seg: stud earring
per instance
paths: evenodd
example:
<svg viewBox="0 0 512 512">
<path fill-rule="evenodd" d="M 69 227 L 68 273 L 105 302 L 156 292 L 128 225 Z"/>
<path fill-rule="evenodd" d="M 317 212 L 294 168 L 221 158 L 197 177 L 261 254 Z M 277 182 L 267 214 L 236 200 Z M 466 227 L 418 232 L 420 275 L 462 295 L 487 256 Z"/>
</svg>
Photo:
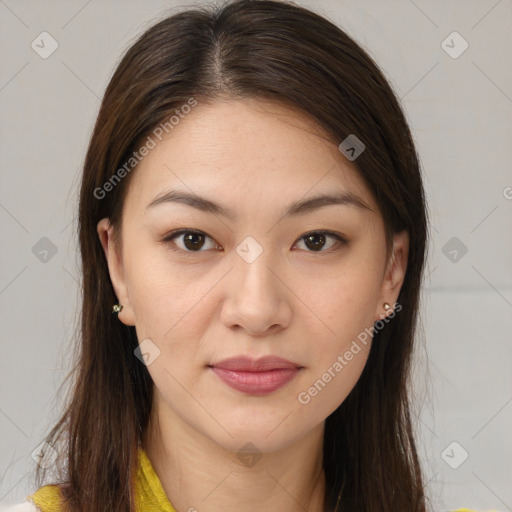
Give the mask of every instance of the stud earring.
<svg viewBox="0 0 512 512">
<path fill-rule="evenodd" d="M 123 307 L 123 305 L 119 304 L 115 304 L 113 307 L 112 313 L 118 313 L 122 311 Z"/>
<path fill-rule="evenodd" d="M 384 310 L 388 311 L 390 309 L 390 305 L 388 303 L 384 303 Z"/>
</svg>

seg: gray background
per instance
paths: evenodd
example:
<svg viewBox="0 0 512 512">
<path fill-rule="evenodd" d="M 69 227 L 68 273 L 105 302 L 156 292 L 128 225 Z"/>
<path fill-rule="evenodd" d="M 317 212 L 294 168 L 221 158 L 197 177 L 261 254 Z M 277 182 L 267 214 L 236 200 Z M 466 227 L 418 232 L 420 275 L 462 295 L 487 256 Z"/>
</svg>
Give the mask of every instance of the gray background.
<svg viewBox="0 0 512 512">
<path fill-rule="evenodd" d="M 432 224 L 432 238 L 422 302 L 420 338 L 414 373 L 417 401 L 418 443 L 435 511 L 465 506 L 477 509 L 512 510 L 512 373 L 512 181 L 510 145 L 512 140 L 512 4 L 510 0 L 461 1 L 380 0 L 348 1 L 322 0 L 298 2 L 330 18 L 370 51 L 401 98 L 420 152 Z M 70 1 L 0 0 L 1 67 L 0 72 L 1 144 L 0 221 L 2 232 L 0 258 L 1 357 L 0 364 L 0 503 L 17 503 L 33 490 L 30 478 L 35 462 L 30 457 L 57 416 L 65 392 L 56 393 L 69 368 L 78 297 L 79 267 L 74 223 L 77 187 L 87 144 L 104 89 L 123 51 L 168 8 L 193 2 L 76 0 Z M 60 46 L 45 60 L 30 45 L 44 30 L 50 33 Z M 449 35 L 456 30 L 470 46 L 456 58 L 464 41 Z M 40 252 L 55 245 L 56 254 Z"/>
</svg>

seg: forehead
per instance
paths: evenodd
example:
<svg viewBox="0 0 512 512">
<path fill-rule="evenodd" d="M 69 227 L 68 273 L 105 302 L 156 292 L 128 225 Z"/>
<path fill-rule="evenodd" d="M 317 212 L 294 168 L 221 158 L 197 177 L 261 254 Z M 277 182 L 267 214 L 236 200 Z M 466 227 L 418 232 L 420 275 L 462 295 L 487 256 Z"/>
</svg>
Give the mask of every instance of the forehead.
<svg viewBox="0 0 512 512">
<path fill-rule="evenodd" d="M 259 197 L 262 201 L 270 194 L 278 201 L 280 197 L 296 199 L 331 189 L 353 192 L 363 198 L 372 208 L 376 208 L 373 198 L 359 174 L 354 164 L 342 155 L 335 140 L 304 112 L 280 103 L 252 99 L 199 103 L 189 114 L 183 116 L 167 135 L 151 149 L 134 170 L 127 201 L 146 204 L 164 189 L 174 185 L 193 193 L 230 197 Z"/>
</svg>

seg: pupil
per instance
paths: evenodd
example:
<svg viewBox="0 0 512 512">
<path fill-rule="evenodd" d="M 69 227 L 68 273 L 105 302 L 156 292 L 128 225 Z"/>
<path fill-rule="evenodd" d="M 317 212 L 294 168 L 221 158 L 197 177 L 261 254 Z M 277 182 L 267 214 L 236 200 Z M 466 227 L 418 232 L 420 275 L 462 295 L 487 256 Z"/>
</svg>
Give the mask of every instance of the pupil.
<svg viewBox="0 0 512 512">
<path fill-rule="evenodd" d="M 185 236 L 184 242 L 186 247 L 188 248 L 197 249 L 201 247 L 202 243 L 199 243 L 198 246 L 194 242 L 194 237 L 198 237 L 202 239 L 203 235 L 196 233 L 190 233 Z M 192 247 L 190 247 L 186 244 L 191 241 L 192 241 Z"/>
<path fill-rule="evenodd" d="M 315 234 L 312 234 L 307 237 L 306 238 L 306 244 L 309 248 L 318 249 L 325 243 L 325 236 L 322 234 L 317 234 L 319 233 Z M 313 247 L 309 247 L 309 246 L 308 242 L 316 239 L 320 239 L 320 244 L 313 244 Z"/>
</svg>

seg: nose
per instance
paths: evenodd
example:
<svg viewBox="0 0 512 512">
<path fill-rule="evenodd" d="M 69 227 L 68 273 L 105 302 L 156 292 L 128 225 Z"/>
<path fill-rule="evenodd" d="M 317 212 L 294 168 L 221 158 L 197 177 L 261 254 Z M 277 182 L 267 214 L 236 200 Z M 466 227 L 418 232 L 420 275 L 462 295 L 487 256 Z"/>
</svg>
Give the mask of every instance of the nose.
<svg viewBox="0 0 512 512">
<path fill-rule="evenodd" d="M 242 329 L 252 336 L 262 336 L 274 333 L 288 326 L 291 320 L 292 312 L 290 301 L 291 292 L 286 283 L 286 276 L 282 275 L 283 271 L 278 268 L 275 262 L 271 261 L 269 251 L 261 251 L 256 258 L 245 258 L 237 254 L 234 260 L 234 267 L 230 274 L 227 284 L 226 295 L 222 311 L 221 318 L 227 327 Z"/>
</svg>

